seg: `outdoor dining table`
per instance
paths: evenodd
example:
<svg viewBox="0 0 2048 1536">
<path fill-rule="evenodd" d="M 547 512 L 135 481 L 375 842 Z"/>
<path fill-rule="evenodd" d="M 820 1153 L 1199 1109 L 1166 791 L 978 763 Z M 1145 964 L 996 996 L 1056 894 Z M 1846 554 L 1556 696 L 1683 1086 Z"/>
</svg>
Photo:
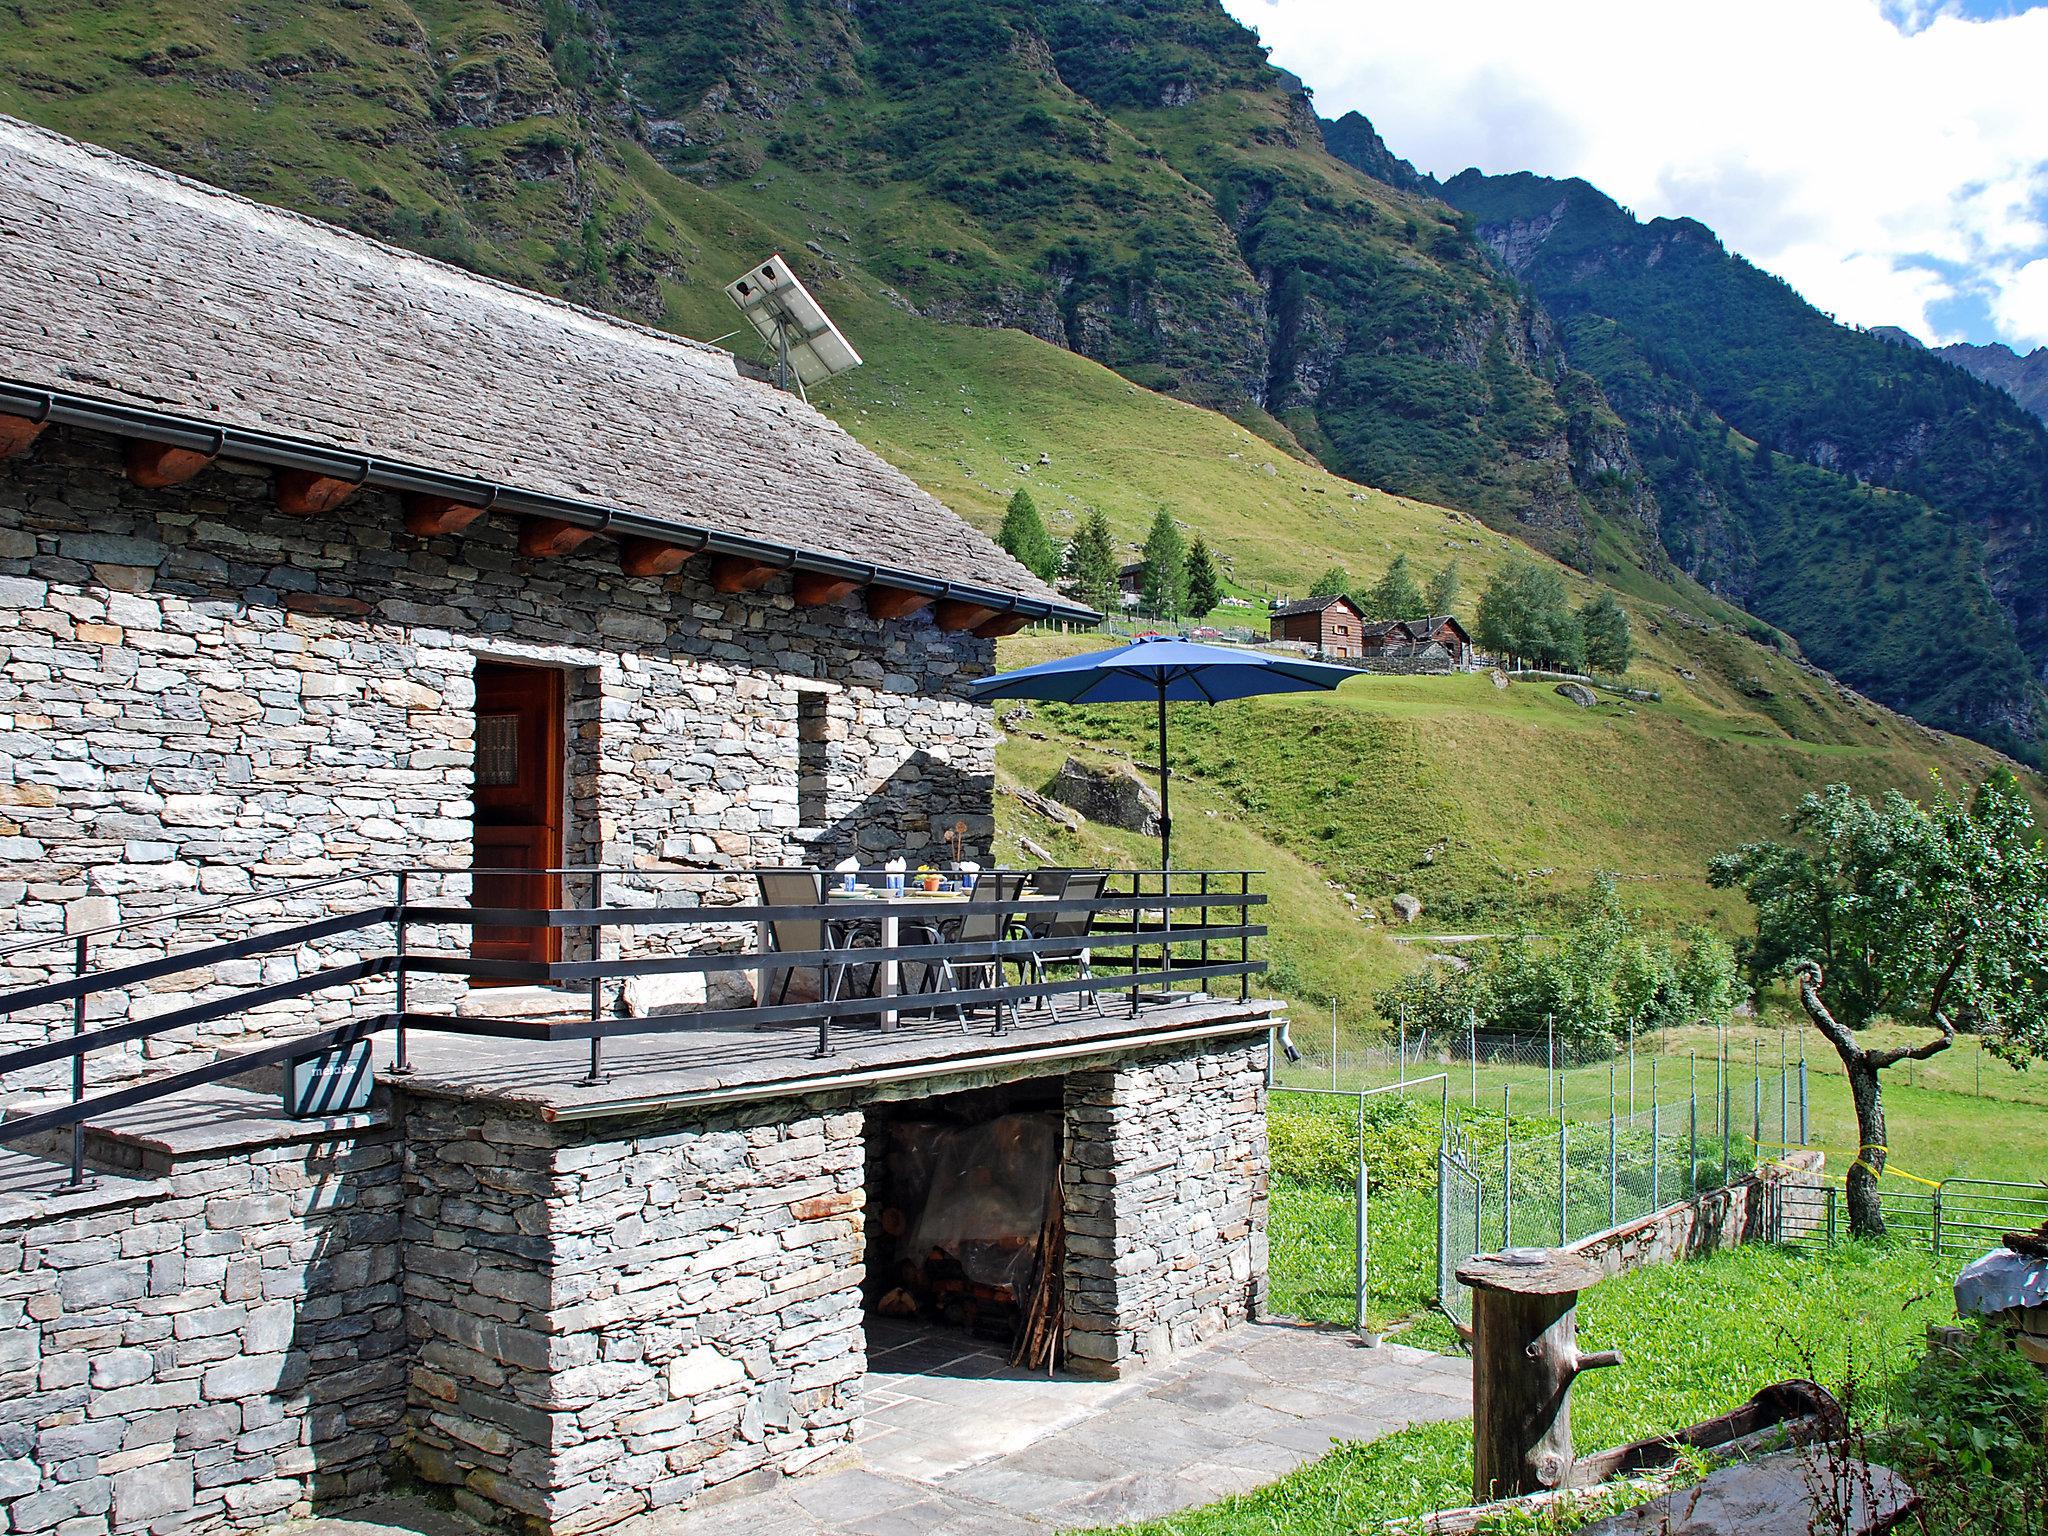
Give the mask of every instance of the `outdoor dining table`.
<svg viewBox="0 0 2048 1536">
<path fill-rule="evenodd" d="M 913 922 L 964 913 L 970 905 L 970 893 L 959 889 L 929 892 L 908 884 L 903 890 L 893 892 L 869 886 L 848 890 L 837 885 L 826 892 L 828 904 L 847 908 L 846 922 L 858 917 L 877 923 L 881 949 L 893 950 L 899 946 L 902 922 L 907 914 Z M 875 996 L 890 997 L 902 995 L 901 961 L 891 959 L 879 962 Z M 1058 901 L 1057 896 L 1026 891 L 1007 904 L 1006 911 Z M 768 921 L 757 922 L 757 950 L 765 956 L 770 950 Z M 890 1010 L 879 1016 L 882 1028 L 894 1028 L 900 1020 L 897 1011 Z M 766 971 L 764 967 L 762 996 L 766 997 Z"/>
</svg>

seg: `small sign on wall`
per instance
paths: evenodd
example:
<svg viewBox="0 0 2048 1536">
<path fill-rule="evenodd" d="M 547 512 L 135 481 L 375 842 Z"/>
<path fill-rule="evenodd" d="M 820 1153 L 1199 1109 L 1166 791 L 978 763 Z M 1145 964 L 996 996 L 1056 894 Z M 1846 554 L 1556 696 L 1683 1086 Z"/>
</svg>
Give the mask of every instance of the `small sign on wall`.
<svg viewBox="0 0 2048 1536">
<path fill-rule="evenodd" d="M 361 1112 L 368 1107 L 374 1085 L 370 1040 L 364 1039 L 331 1048 L 325 1052 L 287 1062 L 284 1073 L 283 1110 L 291 1118 L 312 1118 Z"/>
</svg>

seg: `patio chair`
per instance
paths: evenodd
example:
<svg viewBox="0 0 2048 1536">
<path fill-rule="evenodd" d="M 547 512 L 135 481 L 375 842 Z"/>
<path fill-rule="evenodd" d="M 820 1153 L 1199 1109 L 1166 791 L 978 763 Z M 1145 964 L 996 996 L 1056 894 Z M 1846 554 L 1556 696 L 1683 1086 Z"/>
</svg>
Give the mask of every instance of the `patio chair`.
<svg viewBox="0 0 2048 1536">
<path fill-rule="evenodd" d="M 946 943 L 963 947 L 992 946 L 1008 936 L 1011 915 L 1024 889 L 1027 876 L 1021 873 L 998 873 L 979 877 L 960 917 L 950 925 L 931 924 L 905 925 L 906 936 L 913 931 L 918 935 L 915 942 L 931 944 Z M 926 972 L 934 991 L 949 992 L 968 986 L 1002 986 L 1002 959 L 992 954 L 982 959 L 939 957 Z M 964 1031 L 969 1025 L 964 1005 L 952 1004 Z M 996 1030 L 1002 1032 L 1002 1003 L 998 1000 Z M 1023 961 L 1016 961 L 1019 967 L 1021 981 Z M 1015 1003 L 1010 1008 L 1015 1019 Z"/>
<path fill-rule="evenodd" d="M 786 953 L 850 950 L 851 924 L 818 918 L 770 918 L 766 922 L 769 952 Z M 825 904 L 823 876 L 816 868 L 759 871 L 756 877 L 763 907 L 816 907 Z M 851 959 L 844 961 L 827 961 L 820 965 L 821 1003 L 837 1002 L 850 972 L 876 968 Z M 798 967 L 785 967 L 773 1003 L 783 1004 Z M 820 1053 L 827 1053 L 826 1019 L 820 1018 Z"/>
<path fill-rule="evenodd" d="M 1082 980 L 1093 981 L 1091 952 L 1084 941 L 1093 928 L 1095 912 L 1086 909 L 1054 912 L 1035 917 L 1025 913 L 1012 921 L 1017 936 L 1037 940 L 1070 940 L 1074 942 L 1038 950 L 1023 958 L 1030 965 L 1036 984 L 1046 985 L 1050 964 L 1074 963 Z M 1057 875 L 1058 888 L 1040 887 L 1041 892 L 1062 901 L 1094 901 L 1100 898 L 1109 877 L 1101 871 L 1039 871 L 1040 876 Z M 1057 1022 L 1060 1012 L 1054 993 L 1042 995 L 1047 1009 Z M 1089 1007 L 1098 1006 L 1098 994 L 1091 988 L 1075 995 L 1085 997 Z"/>
</svg>

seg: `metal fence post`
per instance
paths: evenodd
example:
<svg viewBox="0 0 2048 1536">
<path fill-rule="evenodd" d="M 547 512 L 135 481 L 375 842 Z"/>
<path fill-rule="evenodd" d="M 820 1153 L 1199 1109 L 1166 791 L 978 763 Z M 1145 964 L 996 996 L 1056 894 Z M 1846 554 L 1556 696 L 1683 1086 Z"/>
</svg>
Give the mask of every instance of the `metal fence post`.
<svg viewBox="0 0 2048 1536">
<path fill-rule="evenodd" d="M 409 922 L 408 913 L 409 871 L 400 871 L 396 878 L 396 903 L 394 915 L 394 998 L 395 1017 L 393 1074 L 405 1075 L 410 1074 L 407 1023 L 409 996 L 408 976 Z"/>
<path fill-rule="evenodd" d="M 1651 1210 L 1663 1210 L 1663 1143 L 1658 1139 L 1657 1120 L 1657 1090 L 1651 1086 Z"/>
<path fill-rule="evenodd" d="M 1338 1085 L 1338 1005 L 1334 995 L 1331 1000 L 1330 1021 L 1330 1087 L 1334 1090 Z"/>
<path fill-rule="evenodd" d="M 1470 1102 L 1473 1109 L 1477 1108 L 1477 1093 L 1476 1086 L 1477 1070 L 1476 1047 L 1476 1012 L 1468 1011 L 1468 1056 L 1470 1080 Z"/>
<path fill-rule="evenodd" d="M 1609 1130 L 1609 1181 L 1608 1226 L 1611 1230 L 1618 1223 L 1618 1198 L 1617 1123 L 1615 1111 L 1615 1066 L 1610 1062 Z"/>
<path fill-rule="evenodd" d="M 1730 1165 L 1730 1144 L 1732 1109 L 1732 1086 L 1724 1072 L 1722 1079 L 1718 1110 L 1722 1145 L 1721 1152 L 1721 1187 L 1726 1187 L 1729 1181 Z"/>
<path fill-rule="evenodd" d="M 1503 1085 L 1503 1112 L 1504 1134 L 1503 1144 L 1502 1227 L 1502 1246 L 1504 1250 L 1512 1246 L 1512 1202 L 1511 1189 L 1512 1159 L 1511 1085 Z"/>
<path fill-rule="evenodd" d="M 1550 1100 L 1549 1110 L 1552 1118 L 1562 1119 L 1557 1068 L 1554 1015 L 1546 1013 L 1547 1060 L 1546 1079 L 1547 1094 Z"/>
<path fill-rule="evenodd" d="M 89 938 L 82 933 L 75 941 L 75 978 L 81 987 L 73 1005 L 74 1038 L 84 1036 L 87 1023 L 87 1000 L 83 985 L 89 962 Z M 71 1159 L 69 1183 L 75 1189 L 85 1184 L 84 1168 L 86 1137 L 85 1122 L 81 1119 L 71 1126 Z M 74 1054 L 72 1060 L 72 1101 L 74 1105 L 83 1100 L 85 1087 L 85 1056 L 82 1050 Z"/>
<path fill-rule="evenodd" d="M 1568 1242 L 1568 1124 L 1560 1118 L 1558 1138 L 1559 1142 L 1559 1218 L 1560 1222 L 1559 1241 L 1560 1247 Z"/>
<path fill-rule="evenodd" d="M 1934 1190 L 1932 1204 L 1933 1251 L 1938 1258 L 1942 1252 L 1942 1205 L 1943 1185 L 1937 1184 Z"/>
<path fill-rule="evenodd" d="M 1697 1071 L 1696 1052 L 1689 1052 L 1689 1152 L 1686 1189 L 1689 1197 L 1698 1193 L 1697 1117 Z"/>
<path fill-rule="evenodd" d="M 1808 1066 L 1802 1047 L 1802 1056 L 1798 1064 L 1799 1100 L 1799 1117 L 1800 1143 L 1803 1147 L 1809 1144 L 1808 1103 Z"/>
<path fill-rule="evenodd" d="M 586 1085 L 598 1085 L 606 1080 L 603 1064 L 603 1039 L 599 1031 L 602 1015 L 602 978 L 593 974 L 589 987 L 589 1014 L 593 1032 L 589 1049 L 589 1069 L 587 1077 L 581 1081 Z M 591 931 L 592 959 L 595 963 L 602 958 L 603 928 L 601 921 L 593 923 Z M 593 909 L 601 909 L 603 902 L 602 871 L 592 871 L 591 902 Z M 821 1041 L 827 1026 L 821 1022 Z"/>
<path fill-rule="evenodd" d="M 1366 1303 L 1366 1293 L 1372 1282 L 1372 1238 L 1366 1226 L 1366 1209 L 1372 1200 L 1372 1178 L 1366 1169 L 1366 1156 L 1364 1152 L 1364 1140 L 1361 1136 L 1358 1154 L 1358 1332 L 1365 1333 L 1372 1331 L 1372 1312 Z"/>
<path fill-rule="evenodd" d="M 1780 1151 L 1785 1150 L 1789 1135 L 1789 1054 L 1785 1031 L 1781 1028 L 1780 1033 L 1781 1055 L 1780 1084 Z"/>
<path fill-rule="evenodd" d="M 1405 1087 L 1406 1052 L 1405 1004 L 1399 1009 L 1399 1069 L 1398 1082 Z"/>
<path fill-rule="evenodd" d="M 1697 1092 L 1695 1084 L 1689 1096 L 1688 1157 L 1686 1188 L 1688 1198 L 1699 1193 L 1698 1183 L 1697 1114 Z"/>
<path fill-rule="evenodd" d="M 1761 1160 L 1761 1040 L 1753 1040 L 1753 1114 L 1752 1141 L 1753 1145 L 1752 1166 Z"/>
<path fill-rule="evenodd" d="M 1830 1184 L 1826 1191 L 1826 1230 L 1827 1240 L 1831 1246 L 1835 1242 L 1837 1234 L 1837 1188 Z"/>
<path fill-rule="evenodd" d="M 1631 1022 L 1628 1033 L 1629 1091 L 1629 1102 L 1631 1118 L 1636 1112 L 1636 1077 L 1637 1071 L 1635 1041 L 1635 1025 Z"/>
</svg>

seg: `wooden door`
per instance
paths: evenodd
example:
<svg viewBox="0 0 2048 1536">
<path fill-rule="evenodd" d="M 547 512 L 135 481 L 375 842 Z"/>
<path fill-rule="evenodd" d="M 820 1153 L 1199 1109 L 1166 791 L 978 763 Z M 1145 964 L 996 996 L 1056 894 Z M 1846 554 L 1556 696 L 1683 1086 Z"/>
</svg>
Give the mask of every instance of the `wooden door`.
<svg viewBox="0 0 2048 1536">
<path fill-rule="evenodd" d="M 474 799 L 473 904 L 488 907 L 560 907 L 563 878 L 547 872 L 563 862 L 565 723 L 563 674 L 551 669 L 482 662 L 476 668 L 476 765 Z M 480 928 L 473 931 L 472 954 L 479 958 L 548 962 L 561 958 L 560 928 Z"/>
</svg>

